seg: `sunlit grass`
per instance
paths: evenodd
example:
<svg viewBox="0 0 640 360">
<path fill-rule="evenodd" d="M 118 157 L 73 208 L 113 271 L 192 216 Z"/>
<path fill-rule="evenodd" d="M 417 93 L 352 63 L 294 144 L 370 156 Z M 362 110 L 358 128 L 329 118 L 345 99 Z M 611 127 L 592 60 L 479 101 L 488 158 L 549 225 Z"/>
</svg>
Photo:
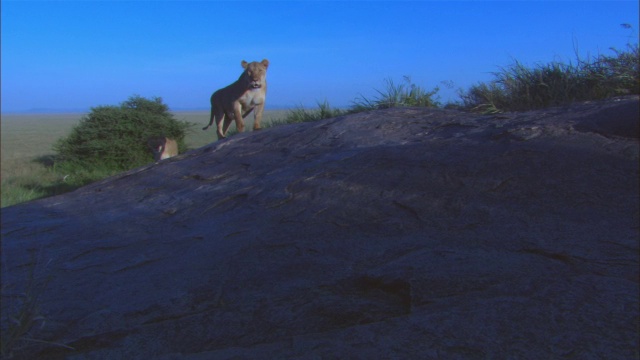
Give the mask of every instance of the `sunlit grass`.
<svg viewBox="0 0 640 360">
<path fill-rule="evenodd" d="M 429 91 L 413 83 L 409 76 L 404 76 L 403 82 L 396 83 L 390 78 L 386 79 L 383 90 L 375 90 L 379 94 L 373 98 L 368 98 L 361 96 L 353 101 L 353 104 L 349 112 L 354 113 L 356 112 L 397 107 L 415 106 L 420 107 L 438 107 L 441 105 L 437 97 L 439 90 L 439 86 Z"/>
<path fill-rule="evenodd" d="M 316 121 L 324 119 L 336 117 L 345 114 L 347 111 L 336 108 L 332 108 L 327 101 L 322 102 L 317 102 L 317 109 L 307 109 L 301 106 L 288 111 L 283 117 L 274 119 L 267 123 L 266 123 L 265 127 L 270 127 L 282 125 L 299 123 Z"/>
<path fill-rule="evenodd" d="M 578 57 L 575 63 L 566 63 L 554 62 L 528 67 L 518 61 L 494 73 L 494 80 L 476 85 L 460 95 L 466 109 L 488 113 L 531 110 L 573 103 L 577 101 L 599 100 L 621 95 L 640 93 L 640 76 L 639 63 L 640 53 L 637 44 L 628 46 L 626 51 L 611 49 L 613 55 L 601 55 L 593 59 L 582 60 Z"/>
<path fill-rule="evenodd" d="M 374 110 L 396 107 L 412 106 L 425 107 L 437 107 L 441 105 L 435 98 L 439 88 L 437 87 L 430 91 L 428 91 L 417 85 L 411 82 L 410 77 L 405 76 L 402 82 L 397 84 L 391 79 L 386 79 L 384 83 L 384 89 L 375 91 L 379 94 L 373 98 L 368 98 L 361 96 L 354 100 L 351 107 L 344 109 L 332 108 L 327 101 L 317 102 L 317 108 L 308 109 L 301 106 L 288 111 L 284 117 L 272 120 L 266 127 L 315 121 L 337 117 L 342 115 Z"/>
</svg>

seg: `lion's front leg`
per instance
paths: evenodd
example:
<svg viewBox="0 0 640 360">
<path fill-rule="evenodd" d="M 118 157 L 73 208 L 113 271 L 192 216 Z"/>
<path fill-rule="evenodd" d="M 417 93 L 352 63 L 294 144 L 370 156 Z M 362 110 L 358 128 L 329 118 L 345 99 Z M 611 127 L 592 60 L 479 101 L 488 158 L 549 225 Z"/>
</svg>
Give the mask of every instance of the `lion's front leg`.
<svg viewBox="0 0 640 360">
<path fill-rule="evenodd" d="M 241 133 L 244 131 L 244 121 L 242 115 L 241 109 L 241 105 L 240 103 L 236 103 L 235 105 L 234 103 L 234 111 L 236 126 L 238 132 Z"/>
<path fill-rule="evenodd" d="M 254 116 L 254 121 L 253 130 L 260 130 L 261 128 L 261 121 L 263 114 L 264 107 L 264 103 L 256 106 Z"/>
</svg>

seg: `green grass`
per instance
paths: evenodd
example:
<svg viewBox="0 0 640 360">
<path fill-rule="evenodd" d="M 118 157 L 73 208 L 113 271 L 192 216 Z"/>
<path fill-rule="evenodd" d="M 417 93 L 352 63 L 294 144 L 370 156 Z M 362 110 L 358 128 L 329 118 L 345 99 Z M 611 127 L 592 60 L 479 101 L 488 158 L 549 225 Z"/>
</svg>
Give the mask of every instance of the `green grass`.
<svg viewBox="0 0 640 360">
<path fill-rule="evenodd" d="M 421 87 L 411 82 L 410 77 L 405 76 L 402 82 L 398 84 L 394 83 L 392 79 L 386 79 L 384 83 L 384 90 L 376 90 L 379 95 L 373 98 L 368 98 L 361 96 L 353 101 L 352 106 L 346 109 L 332 108 L 327 101 L 317 103 L 317 108 L 313 109 L 308 109 L 300 106 L 287 112 L 284 117 L 271 120 L 265 127 L 275 126 L 288 124 L 308 122 L 337 117 L 342 115 L 374 110 L 396 107 L 410 106 L 431 107 L 437 107 L 441 105 L 435 98 L 439 88 L 437 87 L 430 91 L 426 91 Z"/>
<path fill-rule="evenodd" d="M 301 106 L 288 111 L 281 117 L 273 119 L 264 125 L 265 128 L 289 124 L 308 122 L 316 121 L 324 119 L 336 117 L 345 114 L 345 110 L 335 108 L 331 108 L 328 102 L 324 101 L 325 102 L 318 102 L 318 106 L 317 109 L 308 109 Z"/>
<path fill-rule="evenodd" d="M 393 79 L 385 79 L 384 90 L 375 90 L 379 95 L 371 99 L 361 96 L 355 100 L 349 112 L 354 113 L 356 112 L 407 106 L 430 107 L 438 107 L 441 105 L 437 98 L 439 87 L 436 87 L 430 91 L 426 90 L 412 82 L 410 76 L 404 76 L 403 81 L 398 84 L 394 83 Z"/>
<path fill-rule="evenodd" d="M 487 83 L 481 83 L 460 94 L 465 109 L 487 113 L 494 113 L 508 111 L 524 111 L 568 104 L 578 101 L 599 100 L 621 95 L 640 93 L 640 76 L 639 61 L 640 53 L 637 45 L 631 45 L 624 51 L 611 49 L 611 55 L 600 55 L 593 59 L 582 59 L 577 55 L 575 63 L 566 63 L 554 62 L 528 67 L 517 61 L 493 74 L 495 79 Z"/>
<path fill-rule="evenodd" d="M 55 174 L 47 164 L 46 155 L 53 155 L 52 146 L 57 139 L 67 134 L 83 114 L 21 114 L 19 115 L 2 115 L 1 124 L 1 189 L 1 207 L 7 206 L 67 191 L 69 189 L 57 188 L 63 186 L 62 178 Z"/>
<path fill-rule="evenodd" d="M 12 161 L 2 164 L 3 169 L 10 169 L 8 175 L 3 172 L 1 185 L 2 203 L 3 207 L 28 201 L 34 199 L 54 195 L 58 192 L 53 189 L 54 186 L 59 186 L 60 181 L 49 171 L 43 166 L 31 161 Z"/>
</svg>

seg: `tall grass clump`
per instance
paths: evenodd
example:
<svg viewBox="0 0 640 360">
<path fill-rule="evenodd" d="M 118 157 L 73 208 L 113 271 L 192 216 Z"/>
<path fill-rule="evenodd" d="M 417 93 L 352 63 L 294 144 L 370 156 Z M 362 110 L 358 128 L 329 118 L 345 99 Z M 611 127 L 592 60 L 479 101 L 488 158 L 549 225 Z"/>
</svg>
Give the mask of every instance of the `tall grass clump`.
<svg viewBox="0 0 640 360">
<path fill-rule="evenodd" d="M 176 140 L 181 152 L 186 149 L 184 138 L 187 130 L 192 124 L 174 119 L 167 105 L 163 103 L 161 98 L 148 99 L 138 96 L 133 96 L 118 106 L 101 106 L 92 108 L 90 113 L 81 119 L 79 124 L 73 128 L 70 135 L 57 141 L 53 147 L 57 154 L 54 166 L 57 173 L 65 173 L 65 180 L 78 186 L 152 162 L 153 157 L 147 146 L 147 138 L 155 136 L 165 136 Z"/>
<path fill-rule="evenodd" d="M 427 91 L 417 85 L 412 83 L 410 77 L 404 76 L 404 83 L 395 84 L 392 79 L 385 79 L 385 89 L 376 91 L 379 95 L 372 99 L 366 98 L 362 96 L 354 100 L 352 106 L 347 109 L 332 108 L 327 101 L 317 103 L 318 107 L 315 109 L 307 109 L 301 106 L 288 111 L 285 118 L 275 119 L 264 125 L 267 127 L 289 124 L 317 121 L 338 116 L 372 110 L 406 106 L 440 107 L 440 104 L 434 97 L 440 89 L 437 87 L 430 91 Z"/>
<path fill-rule="evenodd" d="M 398 84 L 394 83 L 392 79 L 389 78 L 385 80 L 385 86 L 383 90 L 375 90 L 379 95 L 371 99 L 361 96 L 354 101 L 349 113 L 379 109 L 383 109 L 395 107 L 411 106 L 426 107 L 439 107 L 440 104 L 435 95 L 439 92 L 439 87 L 436 87 L 430 91 L 424 89 L 411 82 L 410 77 L 405 76 L 402 82 Z"/>
<path fill-rule="evenodd" d="M 506 111 L 523 111 L 567 104 L 577 101 L 598 100 L 626 94 L 640 94 L 639 49 L 637 45 L 630 45 L 623 51 L 612 49 L 614 55 L 600 55 L 594 59 L 583 60 L 578 57 L 575 64 L 556 62 L 528 67 L 517 61 L 493 74 L 495 79 L 487 83 L 481 83 L 460 94 L 465 108 L 476 111 L 491 113 Z"/>
<path fill-rule="evenodd" d="M 336 117 L 345 114 L 347 111 L 336 108 L 332 108 L 326 100 L 325 101 L 317 103 L 317 109 L 307 109 L 302 106 L 289 110 L 286 114 L 284 118 L 275 119 L 265 124 L 265 127 L 272 127 L 282 125 L 316 121 Z"/>
</svg>

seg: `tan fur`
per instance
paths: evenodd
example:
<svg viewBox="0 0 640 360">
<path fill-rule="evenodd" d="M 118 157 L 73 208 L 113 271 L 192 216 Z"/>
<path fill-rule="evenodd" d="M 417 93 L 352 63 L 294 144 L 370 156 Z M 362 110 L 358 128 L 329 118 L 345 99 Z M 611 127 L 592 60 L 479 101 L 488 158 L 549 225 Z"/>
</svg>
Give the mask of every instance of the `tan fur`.
<svg viewBox="0 0 640 360">
<path fill-rule="evenodd" d="M 168 138 L 164 137 L 151 137 L 147 143 L 152 152 L 154 156 L 155 161 L 159 161 L 165 159 L 178 155 L 178 147 L 177 142 L 173 139 Z"/>
<path fill-rule="evenodd" d="M 255 109 L 253 130 L 259 130 L 265 103 L 267 87 L 266 76 L 266 72 L 270 62 L 266 58 L 260 62 L 254 62 L 248 63 L 243 60 L 240 65 L 245 69 L 238 80 L 232 84 L 213 93 L 210 100 L 211 104 L 211 111 L 209 124 L 202 130 L 207 130 L 216 120 L 218 139 L 225 138 L 228 129 L 232 121 L 235 120 L 238 132 L 244 132 L 244 118 Z"/>
</svg>

